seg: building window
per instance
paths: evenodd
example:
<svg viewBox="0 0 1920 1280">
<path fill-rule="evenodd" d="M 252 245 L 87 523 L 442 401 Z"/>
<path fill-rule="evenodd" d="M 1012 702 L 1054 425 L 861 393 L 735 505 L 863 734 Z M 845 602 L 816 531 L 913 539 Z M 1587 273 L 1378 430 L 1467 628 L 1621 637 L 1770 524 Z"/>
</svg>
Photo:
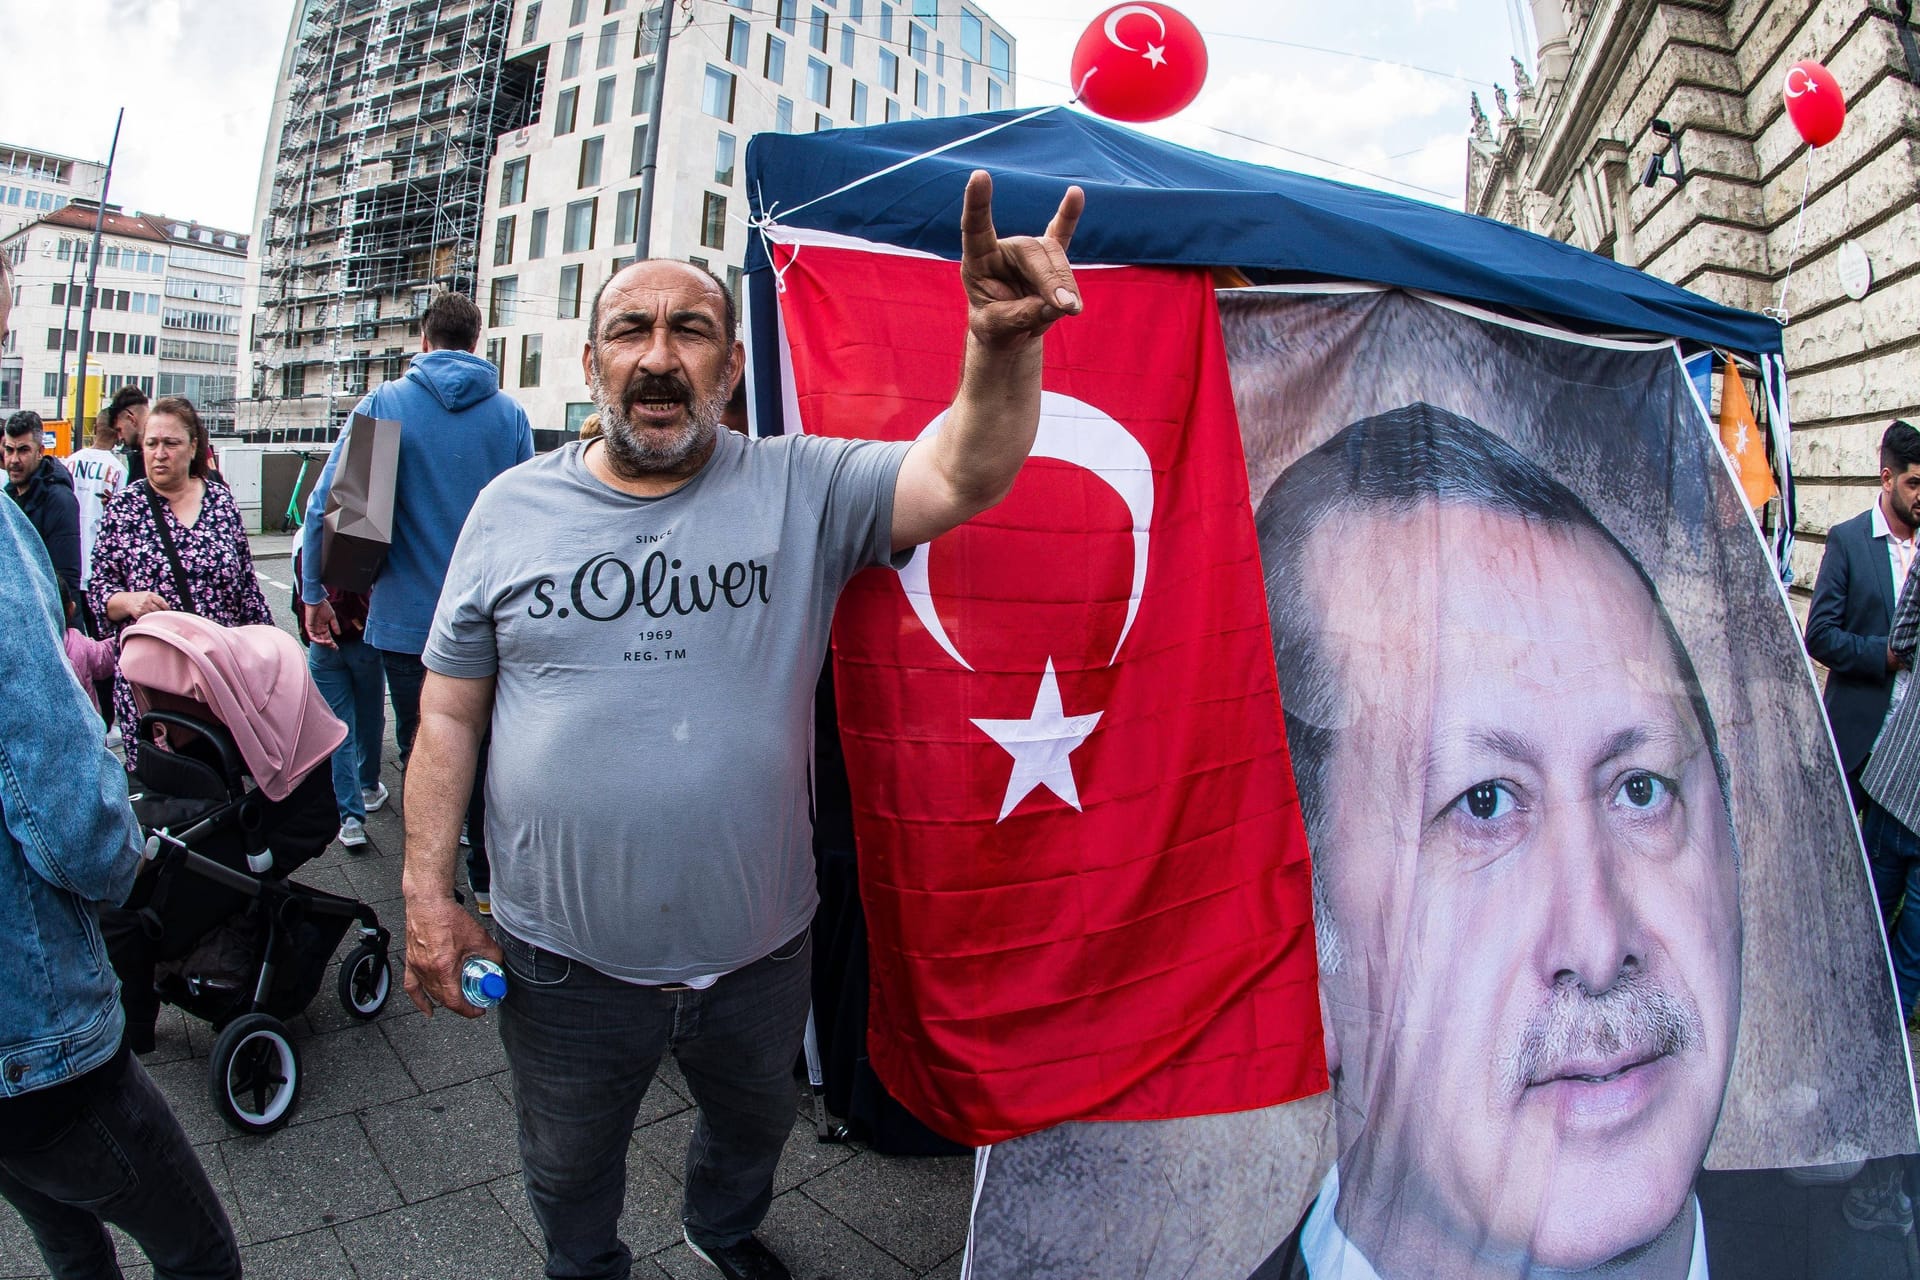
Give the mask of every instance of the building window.
<svg viewBox="0 0 1920 1280">
<path fill-rule="evenodd" d="M 605 5 L 603 11 L 606 15 L 624 11 L 626 7 L 626 0 L 605 0 Z"/>
<path fill-rule="evenodd" d="M 823 106 L 831 106 L 832 76 L 832 68 L 827 62 L 814 58 L 809 58 L 807 69 L 807 96 L 811 102 Z"/>
<path fill-rule="evenodd" d="M 866 85 L 856 80 L 852 87 L 852 100 L 850 114 L 854 124 L 865 125 L 868 121 L 868 90 Z"/>
<path fill-rule="evenodd" d="M 604 138 L 596 136 L 582 141 L 579 161 L 577 187 L 584 189 L 600 185 L 604 144 Z"/>
<path fill-rule="evenodd" d="M 973 90 L 972 80 L 973 62 L 963 59 L 960 66 L 961 74 L 961 92 L 970 94 Z"/>
<path fill-rule="evenodd" d="M 811 12 L 809 27 L 809 43 L 815 51 L 823 54 L 827 52 L 829 35 L 829 19 L 826 10 L 815 7 Z"/>
<path fill-rule="evenodd" d="M 776 0 L 776 20 L 779 28 L 789 34 L 795 34 L 797 26 L 797 0 Z"/>
<path fill-rule="evenodd" d="M 936 40 L 935 45 L 935 74 L 940 77 L 944 77 L 947 73 L 945 40 Z"/>
<path fill-rule="evenodd" d="M 603 70 L 612 66 L 617 54 L 618 23 L 607 23 L 602 27 L 598 41 L 595 68 Z"/>
<path fill-rule="evenodd" d="M 634 58 L 639 59 L 655 57 L 659 50 L 659 30 L 656 12 L 650 7 L 641 12 L 636 27 Z"/>
<path fill-rule="evenodd" d="M 301 364 L 293 364 L 285 367 L 283 371 L 284 394 L 290 397 L 299 397 L 305 395 L 305 366 Z"/>
<path fill-rule="evenodd" d="M 59 394 L 59 374 L 55 372 L 45 372 L 43 376 L 43 397 L 50 398 L 56 398 Z"/>
<path fill-rule="evenodd" d="M 503 369 L 507 340 L 503 337 L 491 337 L 486 340 L 486 360 L 495 367 L 497 385 L 504 388 L 504 373 Z"/>
<path fill-rule="evenodd" d="M 939 83 L 937 87 L 937 114 L 944 116 L 947 114 L 947 87 L 945 83 Z"/>
<path fill-rule="evenodd" d="M 702 109 L 705 114 L 720 120 L 731 122 L 733 118 L 735 91 L 735 75 L 710 64 L 706 67 L 702 99 Z"/>
<path fill-rule="evenodd" d="M 587 0 L 572 0 L 569 22 L 569 26 L 575 26 L 585 22 L 587 14 Z"/>
<path fill-rule="evenodd" d="M 568 38 L 564 48 L 561 79 L 569 79 L 579 74 L 583 47 L 583 36 L 576 34 Z"/>
<path fill-rule="evenodd" d="M 549 218 L 549 210 L 540 208 L 532 213 L 529 220 L 529 239 L 527 257 L 529 261 L 544 258 L 546 254 L 546 242 Z"/>
<path fill-rule="evenodd" d="M 893 6 L 882 2 L 879 7 L 879 23 L 881 40 L 889 42 L 893 40 Z"/>
<path fill-rule="evenodd" d="M 776 108 L 774 130 L 781 133 L 791 133 L 793 129 L 793 101 L 783 96 L 776 99 Z"/>
<path fill-rule="evenodd" d="M 927 74 L 922 71 L 915 71 L 913 101 L 916 108 L 924 110 L 928 107 L 929 80 Z"/>
<path fill-rule="evenodd" d="M 617 193 L 614 244 L 634 244 L 637 239 L 637 217 L 638 191 L 631 189 Z"/>
<path fill-rule="evenodd" d="M 833 123 L 829 116 L 823 113 L 815 113 L 813 128 L 815 132 L 824 131 L 834 128 Z"/>
<path fill-rule="evenodd" d="M 580 311 L 582 277 L 583 267 L 577 264 L 563 267 L 560 274 L 559 294 L 556 312 L 558 318 L 578 318 Z"/>
<path fill-rule="evenodd" d="M 529 334 L 522 337 L 521 352 L 520 386 L 524 388 L 538 387 L 540 383 L 541 361 L 543 341 L 543 335 Z"/>
<path fill-rule="evenodd" d="M 561 91 L 558 98 L 554 131 L 556 137 L 568 135 L 575 129 L 577 121 L 578 91 L 577 87 L 569 87 Z"/>
<path fill-rule="evenodd" d="M 768 80 L 778 83 L 784 82 L 785 53 L 786 49 L 785 42 L 776 36 L 768 35 L 763 66 L 763 74 Z"/>
<path fill-rule="evenodd" d="M 899 93 L 899 59 L 892 51 L 882 49 L 879 54 L 879 82 L 882 89 L 889 93 Z"/>
<path fill-rule="evenodd" d="M 563 238 L 563 253 L 587 252 L 593 249 L 597 209 L 597 198 L 570 203 L 566 210 Z"/>
<path fill-rule="evenodd" d="M 524 157 L 507 162 L 503 167 L 502 173 L 500 201 L 503 206 L 509 206 L 525 201 L 528 169 L 528 160 Z"/>
<path fill-rule="evenodd" d="M 840 44 L 840 60 L 843 65 L 850 68 L 854 65 L 855 49 L 855 32 L 853 27 L 849 24 L 842 26 Z"/>
<path fill-rule="evenodd" d="M 497 266 L 510 264 L 512 260 L 516 222 L 514 215 L 498 218 L 496 224 L 493 264 Z"/>
<path fill-rule="evenodd" d="M 655 67 L 650 65 L 641 69 L 636 73 L 631 115 L 645 117 L 651 116 L 653 101 L 653 91 L 655 79 Z"/>
<path fill-rule="evenodd" d="M 714 180 L 718 184 L 730 186 L 734 182 L 737 146 L 735 136 L 722 131 L 717 134 L 715 153 Z"/>
<path fill-rule="evenodd" d="M 585 421 L 596 411 L 593 402 L 568 402 L 566 406 L 566 429 L 569 434 L 577 436 Z"/>
<path fill-rule="evenodd" d="M 937 0 L 913 0 L 913 12 L 915 17 L 931 24 L 937 22 L 938 14 Z"/>
<path fill-rule="evenodd" d="M 593 122 L 594 126 L 600 126 L 609 123 L 613 112 L 616 83 L 616 77 L 608 77 L 600 80 L 596 88 Z"/>
<path fill-rule="evenodd" d="M 888 123 L 896 122 L 902 119 L 901 107 L 899 101 L 888 96 L 885 100 L 884 120 Z"/>
<path fill-rule="evenodd" d="M 927 60 L 927 38 L 925 29 L 916 23 L 908 22 L 908 46 L 909 56 L 914 60 L 924 65 Z"/>
<path fill-rule="evenodd" d="M 644 170 L 647 141 L 650 125 L 642 124 L 634 127 L 632 139 L 629 176 L 639 176 Z"/>
<path fill-rule="evenodd" d="M 989 63 L 993 71 L 1004 81 L 1011 80 L 1011 48 L 1009 42 L 998 31 L 989 34 Z"/>
<path fill-rule="evenodd" d="M 489 326 L 502 327 L 515 323 L 518 295 L 518 276 L 495 277 L 490 286 L 489 303 Z"/>
<path fill-rule="evenodd" d="M 990 79 L 988 83 L 988 109 L 992 111 L 1001 109 L 1002 103 L 1002 88 L 998 81 Z"/>
<path fill-rule="evenodd" d="M 751 25 L 750 21 L 737 17 L 728 18 L 727 57 L 729 61 L 744 69 L 748 64 Z"/>
<path fill-rule="evenodd" d="M 848 0 L 848 16 L 850 21 L 857 22 L 864 22 L 864 0 Z"/>
<path fill-rule="evenodd" d="M 724 250 L 727 197 L 711 191 L 704 193 L 700 243 L 705 247 Z"/>
<path fill-rule="evenodd" d="M 522 44 L 534 42 L 539 22 L 542 6 L 539 0 L 527 5 L 524 15 L 521 39 Z"/>
</svg>

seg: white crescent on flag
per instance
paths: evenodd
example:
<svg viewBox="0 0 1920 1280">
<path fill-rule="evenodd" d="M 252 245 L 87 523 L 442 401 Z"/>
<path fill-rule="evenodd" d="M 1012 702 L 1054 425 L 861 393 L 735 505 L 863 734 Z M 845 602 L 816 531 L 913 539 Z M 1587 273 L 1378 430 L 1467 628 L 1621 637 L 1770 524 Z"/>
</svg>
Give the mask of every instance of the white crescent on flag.
<svg viewBox="0 0 1920 1280">
<path fill-rule="evenodd" d="M 1079 466 L 1101 478 L 1127 505 L 1133 524 L 1134 563 L 1126 618 L 1107 666 L 1115 661 L 1140 609 L 1147 570 L 1154 502 L 1154 481 L 1150 457 L 1137 439 L 1112 417 L 1074 397 L 1043 391 L 1040 424 L 1029 456 L 1054 459 Z M 929 544 L 920 544 L 898 571 L 910 608 L 935 641 L 966 670 L 974 671 L 947 633 L 937 611 L 929 580 Z M 947 417 L 945 410 L 922 430 L 918 439 L 926 439 L 937 433 Z"/>
<path fill-rule="evenodd" d="M 1788 98 L 1796 98 L 1806 93 L 1818 91 L 1818 84 L 1800 66 L 1796 65 L 1789 69 L 1785 77 L 1784 96 Z M 1798 87 L 1796 87 L 1796 77 L 1798 77 Z"/>
</svg>

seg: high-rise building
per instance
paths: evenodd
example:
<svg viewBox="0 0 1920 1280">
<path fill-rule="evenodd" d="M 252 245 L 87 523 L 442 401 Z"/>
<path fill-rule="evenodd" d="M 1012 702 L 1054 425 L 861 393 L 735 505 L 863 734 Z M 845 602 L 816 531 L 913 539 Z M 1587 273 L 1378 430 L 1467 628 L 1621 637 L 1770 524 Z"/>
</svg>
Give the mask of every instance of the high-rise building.
<svg viewBox="0 0 1920 1280">
<path fill-rule="evenodd" d="M 5 347 L 0 347 L 0 413 L 29 408 L 49 419 L 75 416 L 72 376 L 77 373 L 89 268 L 94 276 L 87 341 L 89 378 L 97 375 L 103 398 L 130 381 L 152 396 L 183 395 L 193 400 L 212 432 L 231 432 L 234 420 L 234 376 L 242 314 L 241 287 L 249 248 L 245 235 L 159 215 L 126 213 L 110 204 L 103 218 L 99 264 L 89 264 L 97 203 L 81 199 L 0 237 L 0 250 L 14 262 L 14 308 Z"/>
<path fill-rule="evenodd" d="M 368 386 L 402 374 L 419 340 L 419 317 L 434 288 L 476 288 L 477 247 L 487 165 L 496 136 L 523 123 L 534 85 L 502 63 L 513 0 L 297 0 L 283 57 L 256 203 L 257 252 L 249 289 L 247 392 L 239 413 L 241 434 L 262 441 L 330 439 Z"/>
<path fill-rule="evenodd" d="M 657 118 L 651 109 L 661 54 L 656 0 L 515 0 L 507 62 L 523 82 L 542 86 L 533 120 L 500 138 L 486 188 L 480 268 L 487 325 L 482 353 L 502 369 L 502 385 L 525 405 L 543 441 L 574 433 L 591 411 L 578 363 L 594 293 L 610 274 L 633 259 L 641 233 L 642 172 L 650 134 L 658 130 L 649 255 L 697 260 L 737 293 L 748 237 L 744 159 L 748 136 L 761 131 L 806 131 L 1012 107 L 1014 40 L 978 6 L 958 0 L 677 0 Z"/>
<path fill-rule="evenodd" d="M 67 157 L 22 146 L 0 143 L 0 238 L 9 237 L 23 226 L 63 207 L 74 198 L 98 198 L 106 167 L 99 163 Z"/>
</svg>

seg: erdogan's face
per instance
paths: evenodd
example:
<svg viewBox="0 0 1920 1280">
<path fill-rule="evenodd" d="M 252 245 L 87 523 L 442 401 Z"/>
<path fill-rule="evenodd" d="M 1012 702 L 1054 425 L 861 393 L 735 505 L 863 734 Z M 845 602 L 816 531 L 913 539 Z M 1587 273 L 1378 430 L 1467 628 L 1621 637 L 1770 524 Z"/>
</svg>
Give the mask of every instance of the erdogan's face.
<svg viewBox="0 0 1920 1280">
<path fill-rule="evenodd" d="M 1740 915 L 1729 817 L 1705 735 L 1650 591 L 1617 551 L 1595 535 L 1430 500 L 1404 511 L 1339 516 L 1314 533 L 1307 583 L 1346 705 L 1329 760 L 1326 828 L 1316 853 L 1341 956 L 1322 976 L 1344 1128 L 1359 1127 L 1341 1158 L 1340 1223 L 1385 1276 L 1466 1276 L 1507 1258 L 1513 1271 L 1605 1267 L 1691 1228 L 1689 1194 L 1717 1121 L 1733 1055 L 1739 1007 Z"/>
</svg>

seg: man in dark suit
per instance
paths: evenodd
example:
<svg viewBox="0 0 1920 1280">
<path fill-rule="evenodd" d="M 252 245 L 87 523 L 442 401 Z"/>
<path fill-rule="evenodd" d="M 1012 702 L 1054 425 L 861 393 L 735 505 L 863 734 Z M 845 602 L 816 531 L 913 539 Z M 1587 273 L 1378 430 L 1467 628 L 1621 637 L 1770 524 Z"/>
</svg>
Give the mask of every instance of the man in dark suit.
<svg viewBox="0 0 1920 1280">
<path fill-rule="evenodd" d="M 1719 1175 L 1701 1175 L 1729 1080 L 1741 1008 L 1739 855 L 1725 763 L 1699 678 L 1646 571 L 1570 490 L 1494 435 L 1447 411 L 1419 403 L 1353 424 L 1292 465 L 1257 511 L 1272 630 L 1301 808 L 1312 845 L 1322 1005 L 1339 1155 L 1307 1216 L 1255 1280 L 1478 1280 L 1548 1274 L 1695 1280 L 1744 1274 L 1740 1247 L 1707 1226 Z M 1888 1222 L 1911 1231 L 1912 1207 L 1895 1179 Z M 1846 1275 L 1906 1274 L 1852 1257 Z"/>
<path fill-rule="evenodd" d="M 1920 431 L 1904 421 L 1894 421 L 1884 433 L 1880 445 L 1880 490 L 1869 509 L 1832 527 L 1819 570 L 1806 625 L 1805 640 L 1809 654 L 1829 669 L 1824 700 L 1856 812 L 1864 805 L 1859 779 L 1888 710 L 1895 674 L 1902 664 L 1887 644 L 1898 591 L 1914 553 L 1915 527 L 1920 524 Z"/>
</svg>

